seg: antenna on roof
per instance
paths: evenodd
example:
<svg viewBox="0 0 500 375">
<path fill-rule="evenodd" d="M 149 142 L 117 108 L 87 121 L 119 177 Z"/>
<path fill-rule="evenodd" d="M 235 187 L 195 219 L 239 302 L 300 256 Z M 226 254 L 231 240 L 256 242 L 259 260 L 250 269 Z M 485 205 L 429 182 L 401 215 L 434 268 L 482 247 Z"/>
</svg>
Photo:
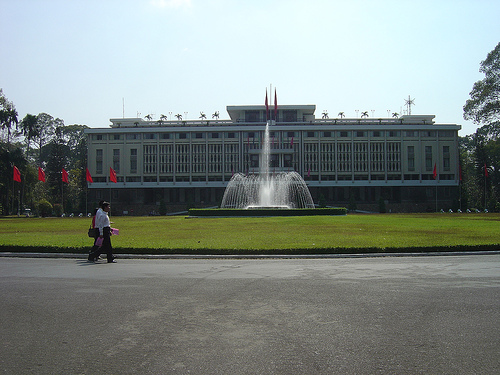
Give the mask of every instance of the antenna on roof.
<svg viewBox="0 0 500 375">
<path fill-rule="evenodd" d="M 416 104 L 414 102 L 415 99 L 411 99 L 409 94 L 408 99 L 407 101 L 405 98 L 405 104 L 408 108 L 408 115 L 411 115 L 411 106 Z"/>
</svg>

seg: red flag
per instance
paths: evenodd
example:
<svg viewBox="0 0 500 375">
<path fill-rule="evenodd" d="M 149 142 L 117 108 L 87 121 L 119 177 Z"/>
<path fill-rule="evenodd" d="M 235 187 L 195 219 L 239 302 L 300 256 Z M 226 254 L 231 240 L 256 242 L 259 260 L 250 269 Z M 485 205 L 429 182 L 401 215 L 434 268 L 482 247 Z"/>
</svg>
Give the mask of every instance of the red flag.
<svg viewBox="0 0 500 375">
<path fill-rule="evenodd" d="M 486 164 L 485 162 L 484 167 L 484 173 L 485 177 L 488 177 L 489 176 Z"/>
<path fill-rule="evenodd" d="M 277 119 L 278 108 L 277 105 L 277 98 L 276 89 L 275 87 L 275 92 L 274 109 L 274 116 L 276 122 Z"/>
<path fill-rule="evenodd" d="M 44 182 L 46 182 L 45 176 L 45 172 L 44 171 L 40 166 L 38 169 L 38 180 Z"/>
<path fill-rule="evenodd" d="M 266 90 L 265 104 L 266 110 L 266 122 L 269 118 L 269 110 L 268 101 L 267 88 Z"/>
<path fill-rule="evenodd" d="M 117 178 L 116 173 L 110 166 L 110 181 L 114 183 L 117 183 Z"/>
<path fill-rule="evenodd" d="M 93 183 L 93 180 L 91 175 L 87 167 L 86 169 L 86 181 L 90 183 Z"/>
<path fill-rule="evenodd" d="M 13 168 L 13 180 L 17 182 L 21 182 L 21 174 L 19 170 L 15 165 Z"/>
<path fill-rule="evenodd" d="M 291 141 L 291 145 L 293 148 L 294 138 L 292 135 Z"/>
<path fill-rule="evenodd" d="M 433 173 L 433 179 L 436 179 L 437 177 L 437 168 L 435 163 Z"/>
<path fill-rule="evenodd" d="M 307 177 L 310 177 L 311 173 L 311 169 L 309 168 L 308 170 Z"/>
<path fill-rule="evenodd" d="M 62 172 L 62 181 L 66 183 L 69 183 L 69 178 L 68 173 L 63 167 Z"/>
</svg>

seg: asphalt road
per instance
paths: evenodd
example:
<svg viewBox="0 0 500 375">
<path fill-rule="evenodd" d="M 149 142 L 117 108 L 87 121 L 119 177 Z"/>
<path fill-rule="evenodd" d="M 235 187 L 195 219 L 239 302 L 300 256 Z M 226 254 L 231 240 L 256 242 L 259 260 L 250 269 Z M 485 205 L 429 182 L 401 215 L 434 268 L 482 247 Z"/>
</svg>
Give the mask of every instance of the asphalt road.
<svg viewBox="0 0 500 375">
<path fill-rule="evenodd" d="M 0 373 L 13 374 L 487 374 L 500 373 L 500 255 L 468 256 L 386 257 L 382 258 L 249 260 L 241 259 L 195 260 L 191 259 L 151 260 L 118 259 L 116 264 L 91 264 L 82 259 L 36 259 L 0 258 Z"/>
</svg>

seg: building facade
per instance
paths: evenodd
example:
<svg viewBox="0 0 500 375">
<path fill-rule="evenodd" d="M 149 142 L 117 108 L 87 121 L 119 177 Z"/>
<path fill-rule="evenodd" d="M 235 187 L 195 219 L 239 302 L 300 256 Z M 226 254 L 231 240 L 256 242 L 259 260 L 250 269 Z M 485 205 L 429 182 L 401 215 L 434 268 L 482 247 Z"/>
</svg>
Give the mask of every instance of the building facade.
<svg viewBox="0 0 500 375">
<path fill-rule="evenodd" d="M 89 200 L 111 199 L 115 213 L 144 214 L 158 211 L 160 204 L 164 202 L 169 212 L 182 211 L 189 207 L 207 207 L 219 205 L 228 182 L 236 172 L 247 174 L 258 173 L 266 119 L 271 116 L 271 168 L 272 172 L 295 171 L 303 176 L 316 203 L 338 206 L 355 205 L 358 210 L 377 211 L 382 203 L 391 212 L 419 212 L 458 207 L 459 166 L 458 133 L 461 127 L 455 124 L 435 124 L 433 115 L 405 115 L 398 118 L 360 118 L 316 119 L 314 105 L 283 105 L 268 112 L 264 106 L 227 106 L 230 120 L 146 121 L 140 118 L 126 118 L 112 119 L 110 128 L 91 128 L 86 130 L 88 137 L 88 167 L 94 182 L 89 185 Z M 116 172 L 117 182 L 110 182 L 110 167 Z"/>
</svg>

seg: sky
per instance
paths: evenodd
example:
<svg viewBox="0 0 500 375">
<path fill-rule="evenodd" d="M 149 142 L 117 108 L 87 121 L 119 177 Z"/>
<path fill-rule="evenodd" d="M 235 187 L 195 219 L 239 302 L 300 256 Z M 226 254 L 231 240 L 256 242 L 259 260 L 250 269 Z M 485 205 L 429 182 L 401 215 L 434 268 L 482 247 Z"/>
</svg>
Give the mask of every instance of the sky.
<svg viewBox="0 0 500 375">
<path fill-rule="evenodd" d="M 95 127 L 108 127 L 110 118 L 154 116 L 182 114 L 185 119 L 198 119 L 201 111 L 210 119 L 215 111 L 220 111 L 220 119 L 229 119 L 225 106 L 264 104 L 266 90 L 277 91 L 278 105 L 315 104 L 317 119 L 326 111 L 333 119 L 342 111 L 348 117 L 356 117 L 366 110 L 370 117 L 386 117 L 395 112 L 403 114 L 408 96 L 413 100 L 412 114 L 434 114 L 436 123 L 453 123 L 462 125 L 461 136 L 473 133 L 479 126 L 463 119 L 463 107 L 475 82 L 484 78 L 479 65 L 500 41 L 500 0 L 173 0 L 0 0 L 0 87 L 8 99 L 14 103 L 21 119 L 27 114 L 47 113 L 63 120 L 66 125 L 79 124 Z"/>
</svg>

